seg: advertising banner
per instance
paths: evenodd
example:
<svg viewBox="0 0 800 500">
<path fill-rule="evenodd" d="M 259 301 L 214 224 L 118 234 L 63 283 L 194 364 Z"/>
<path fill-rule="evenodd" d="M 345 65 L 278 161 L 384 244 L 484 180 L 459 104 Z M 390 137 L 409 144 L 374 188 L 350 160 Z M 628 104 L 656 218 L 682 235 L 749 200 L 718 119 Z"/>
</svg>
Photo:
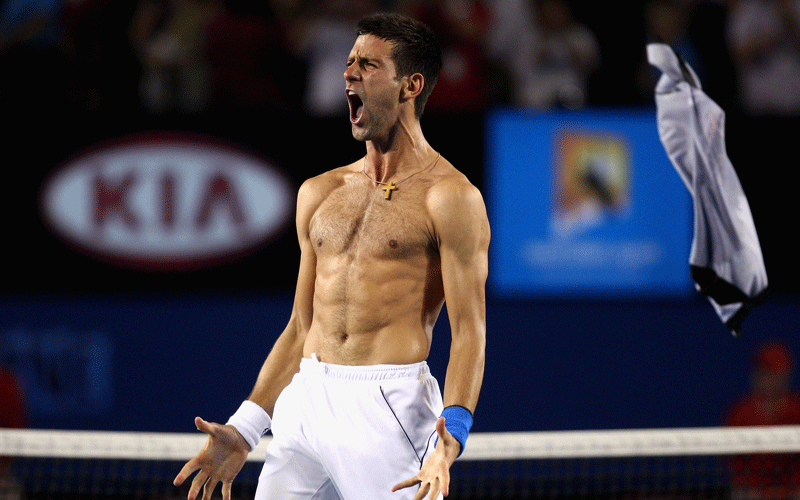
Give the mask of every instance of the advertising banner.
<svg viewBox="0 0 800 500">
<path fill-rule="evenodd" d="M 491 286 L 494 292 L 504 296 L 676 296 L 689 294 L 691 287 L 687 257 L 691 239 L 691 200 L 665 154 L 658 137 L 654 111 L 596 111 L 539 113 L 501 110 L 490 115 L 487 126 L 487 199 L 493 232 Z"/>
</svg>

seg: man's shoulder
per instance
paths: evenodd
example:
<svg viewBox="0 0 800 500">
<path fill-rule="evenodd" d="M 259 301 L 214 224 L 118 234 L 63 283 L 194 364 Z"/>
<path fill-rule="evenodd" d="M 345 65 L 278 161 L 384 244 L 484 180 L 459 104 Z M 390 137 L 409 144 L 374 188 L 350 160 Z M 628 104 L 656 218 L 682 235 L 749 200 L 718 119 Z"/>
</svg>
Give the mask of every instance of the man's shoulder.
<svg viewBox="0 0 800 500">
<path fill-rule="evenodd" d="M 345 181 L 345 176 L 352 172 L 357 162 L 352 164 L 339 167 L 329 170 L 305 180 L 299 190 L 298 197 L 301 201 L 307 198 L 313 199 L 331 192 Z"/>
<path fill-rule="evenodd" d="M 344 176 L 352 172 L 357 162 L 348 165 L 342 166 L 325 171 L 315 176 L 309 178 L 303 183 L 312 185 L 329 182 L 341 182 Z"/>
<path fill-rule="evenodd" d="M 445 160 L 444 164 L 439 176 L 431 186 L 428 193 L 428 203 L 432 208 L 445 209 L 445 210 L 456 209 L 461 205 L 465 203 L 471 204 L 476 203 L 483 205 L 482 195 L 476 186 L 469 180 L 467 176 L 453 166 L 450 162 Z"/>
<path fill-rule="evenodd" d="M 456 169 L 448 162 L 448 168 L 441 173 L 441 177 L 431 186 L 426 200 L 428 213 L 435 229 L 439 235 L 449 235 L 461 239 L 465 232 L 475 238 L 468 238 L 484 246 L 488 246 L 489 232 L 488 219 L 484 200 L 480 191 L 464 174 Z"/>
</svg>

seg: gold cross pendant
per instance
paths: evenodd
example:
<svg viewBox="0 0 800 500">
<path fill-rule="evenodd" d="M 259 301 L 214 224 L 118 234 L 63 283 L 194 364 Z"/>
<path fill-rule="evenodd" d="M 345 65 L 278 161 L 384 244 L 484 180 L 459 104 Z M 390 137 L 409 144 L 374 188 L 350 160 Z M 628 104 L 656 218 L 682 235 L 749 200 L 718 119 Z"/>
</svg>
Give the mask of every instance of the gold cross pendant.
<svg viewBox="0 0 800 500">
<path fill-rule="evenodd" d="M 391 191 L 399 189 L 390 181 L 386 186 L 381 188 L 385 191 L 385 198 L 386 200 L 390 200 L 391 196 Z"/>
</svg>

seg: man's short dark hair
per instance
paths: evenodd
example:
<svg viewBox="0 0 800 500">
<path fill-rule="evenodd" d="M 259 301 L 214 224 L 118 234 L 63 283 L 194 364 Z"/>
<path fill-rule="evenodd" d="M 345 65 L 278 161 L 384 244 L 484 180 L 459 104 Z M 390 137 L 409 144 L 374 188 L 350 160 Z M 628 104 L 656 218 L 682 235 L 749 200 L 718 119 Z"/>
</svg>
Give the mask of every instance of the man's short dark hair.
<svg viewBox="0 0 800 500">
<path fill-rule="evenodd" d="M 442 54 L 441 47 L 431 29 L 423 23 L 410 17 L 395 13 L 376 13 L 364 17 L 358 22 L 356 31 L 357 35 L 372 35 L 392 43 L 393 47 L 391 55 L 396 67 L 398 77 L 409 76 L 415 73 L 421 73 L 424 79 L 423 89 L 416 99 L 415 104 L 415 114 L 417 118 L 421 116 L 426 102 L 437 81 L 442 65 Z"/>
</svg>

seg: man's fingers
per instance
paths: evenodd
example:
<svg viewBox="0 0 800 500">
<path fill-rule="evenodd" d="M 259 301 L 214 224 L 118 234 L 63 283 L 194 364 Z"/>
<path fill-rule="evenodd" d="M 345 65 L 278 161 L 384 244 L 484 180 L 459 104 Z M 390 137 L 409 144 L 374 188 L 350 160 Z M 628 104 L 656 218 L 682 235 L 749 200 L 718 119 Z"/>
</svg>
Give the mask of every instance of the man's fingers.
<svg viewBox="0 0 800 500">
<path fill-rule="evenodd" d="M 403 481 L 393 486 L 391 491 L 394 492 L 400 489 L 406 488 L 420 483 L 422 481 L 418 477 L 414 477 Z"/>
<path fill-rule="evenodd" d="M 201 470 L 195 477 L 192 482 L 190 489 L 187 496 L 188 500 L 195 500 L 200 491 L 201 487 L 203 486 L 208 478 L 208 476 L 205 472 Z"/>
<path fill-rule="evenodd" d="M 447 431 L 445 425 L 445 417 L 440 416 L 437 420 L 435 426 L 435 428 L 440 440 L 444 439 L 445 435 Z"/>
<path fill-rule="evenodd" d="M 175 478 L 173 482 L 174 486 L 179 486 L 200 467 L 197 463 L 195 458 L 193 458 L 184 465 Z"/>
<path fill-rule="evenodd" d="M 198 430 L 210 435 L 214 434 L 213 433 L 213 426 L 208 422 L 204 420 L 199 416 L 195 418 L 194 422 Z"/>
<path fill-rule="evenodd" d="M 461 450 L 461 445 L 445 427 L 445 417 L 439 417 L 436 422 L 435 428 L 438 436 L 438 440 L 442 442 L 442 443 L 447 442 L 448 444 L 457 443 L 458 449 Z"/>
<path fill-rule="evenodd" d="M 177 474 L 173 481 L 173 485 L 177 487 L 178 486 L 182 485 L 185 480 L 187 476 L 188 475 L 184 475 L 183 470 Z"/>
<path fill-rule="evenodd" d="M 222 481 L 222 491 L 224 500 L 230 500 L 231 494 L 231 480 L 223 480 L 227 477 L 231 476 L 227 460 L 235 455 L 236 460 L 241 458 L 238 452 L 225 439 L 224 427 L 216 423 L 204 421 L 201 417 L 193 419 L 198 430 L 209 435 L 204 446 L 198 454 L 184 465 L 173 481 L 174 486 L 181 486 L 192 474 L 197 473 L 193 479 L 187 496 L 188 500 L 198 500 L 202 488 L 202 500 L 210 500 L 218 483 Z M 232 471 L 234 476 L 238 470 Z"/>
<path fill-rule="evenodd" d="M 423 483 L 417 493 L 414 497 L 413 500 L 422 500 L 426 495 L 427 494 L 431 487 L 430 483 Z"/>
<path fill-rule="evenodd" d="M 217 485 L 218 481 L 212 477 L 206 482 L 203 488 L 203 500 L 211 500 L 213 492 Z"/>
<path fill-rule="evenodd" d="M 224 481 L 221 488 L 223 500 L 231 500 L 231 490 L 232 482 L 226 481 Z"/>
<path fill-rule="evenodd" d="M 429 496 L 429 500 L 436 500 L 440 491 L 438 487 L 436 487 L 436 486 L 438 482 L 438 478 L 436 478 L 433 482 L 431 486 Z"/>
<path fill-rule="evenodd" d="M 445 497 L 449 495 L 449 482 L 450 478 L 449 475 L 449 471 L 445 471 L 445 472 L 441 481 L 441 485 L 440 490 L 443 496 L 445 496 Z"/>
</svg>

